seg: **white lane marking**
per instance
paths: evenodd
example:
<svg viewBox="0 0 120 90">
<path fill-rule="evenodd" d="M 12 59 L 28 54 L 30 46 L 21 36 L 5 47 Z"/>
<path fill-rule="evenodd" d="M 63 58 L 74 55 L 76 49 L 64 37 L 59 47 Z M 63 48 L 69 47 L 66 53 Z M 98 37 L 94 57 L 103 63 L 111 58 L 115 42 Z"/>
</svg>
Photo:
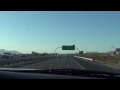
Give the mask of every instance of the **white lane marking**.
<svg viewBox="0 0 120 90">
<path fill-rule="evenodd" d="M 66 66 L 69 67 L 69 65 Z"/>
<path fill-rule="evenodd" d="M 73 59 L 84 71 L 86 69 L 77 62 Z"/>
<path fill-rule="evenodd" d="M 51 66 L 52 66 L 52 64 L 48 65 Z"/>
</svg>

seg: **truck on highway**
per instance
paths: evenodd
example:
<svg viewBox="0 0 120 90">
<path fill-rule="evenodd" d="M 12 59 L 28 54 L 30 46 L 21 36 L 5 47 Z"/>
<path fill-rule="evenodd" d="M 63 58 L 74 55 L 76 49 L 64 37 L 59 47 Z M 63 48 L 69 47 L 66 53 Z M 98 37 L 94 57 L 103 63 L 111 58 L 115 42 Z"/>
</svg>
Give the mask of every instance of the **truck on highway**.
<svg viewBox="0 0 120 90">
<path fill-rule="evenodd" d="M 1 55 L 1 58 L 4 58 L 11 59 L 9 58 L 13 59 L 13 54 L 11 53 L 3 53 L 5 54 Z"/>
</svg>

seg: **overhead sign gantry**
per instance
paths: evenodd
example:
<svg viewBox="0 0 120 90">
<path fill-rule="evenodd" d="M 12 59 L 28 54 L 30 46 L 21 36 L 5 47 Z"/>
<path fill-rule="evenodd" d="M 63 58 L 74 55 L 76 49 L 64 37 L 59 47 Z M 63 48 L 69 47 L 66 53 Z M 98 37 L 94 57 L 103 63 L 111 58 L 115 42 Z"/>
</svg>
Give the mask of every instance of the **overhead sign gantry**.
<svg viewBox="0 0 120 90">
<path fill-rule="evenodd" d="M 58 48 L 62 48 L 62 50 L 73 50 L 78 49 L 78 53 L 79 51 L 79 49 L 74 46 L 76 45 L 70 45 L 72 46 L 68 45 L 62 45 L 62 47 L 58 47 L 55 49 L 55 53 L 56 55 L 56 51 Z"/>
</svg>

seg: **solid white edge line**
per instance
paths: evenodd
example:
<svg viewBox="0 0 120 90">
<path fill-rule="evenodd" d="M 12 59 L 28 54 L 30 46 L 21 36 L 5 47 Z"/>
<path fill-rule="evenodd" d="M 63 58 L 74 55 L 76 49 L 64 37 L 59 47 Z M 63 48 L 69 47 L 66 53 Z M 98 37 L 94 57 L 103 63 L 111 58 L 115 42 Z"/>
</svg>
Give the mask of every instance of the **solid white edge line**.
<svg viewBox="0 0 120 90">
<path fill-rule="evenodd" d="M 73 59 L 84 71 L 86 69 L 77 62 Z"/>
</svg>

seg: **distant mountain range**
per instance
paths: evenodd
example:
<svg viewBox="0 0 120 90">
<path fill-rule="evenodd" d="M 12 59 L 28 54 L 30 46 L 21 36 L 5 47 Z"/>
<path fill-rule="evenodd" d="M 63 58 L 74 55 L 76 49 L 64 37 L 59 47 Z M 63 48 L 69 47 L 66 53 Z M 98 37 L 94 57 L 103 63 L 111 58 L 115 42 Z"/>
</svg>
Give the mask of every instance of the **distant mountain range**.
<svg viewBox="0 0 120 90">
<path fill-rule="evenodd" d="M 0 54 L 2 54 L 6 52 L 8 52 L 14 54 L 22 54 L 18 51 L 12 50 L 13 51 L 8 51 L 4 49 L 0 49 Z"/>
</svg>

